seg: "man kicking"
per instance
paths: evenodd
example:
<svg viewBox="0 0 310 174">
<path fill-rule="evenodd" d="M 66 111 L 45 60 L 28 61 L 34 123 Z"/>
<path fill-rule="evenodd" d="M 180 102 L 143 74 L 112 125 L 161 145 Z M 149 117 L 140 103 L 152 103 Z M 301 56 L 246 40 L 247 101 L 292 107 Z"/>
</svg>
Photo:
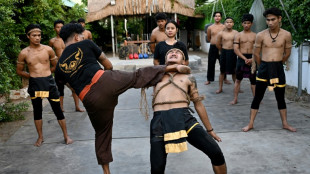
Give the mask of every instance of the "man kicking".
<svg viewBox="0 0 310 174">
<path fill-rule="evenodd" d="M 255 92 L 256 76 L 256 72 L 255 71 L 252 75 L 251 70 L 251 69 L 253 58 L 252 54 L 255 41 L 256 33 L 255 33 L 251 31 L 251 27 L 253 23 L 254 18 L 252 14 L 244 14 L 242 18 L 242 25 L 244 30 L 241 32 L 235 35 L 235 38 L 233 43 L 234 45 L 234 51 L 237 56 L 238 56 L 236 70 L 236 80 L 234 86 L 234 100 L 229 103 L 232 105 L 237 104 L 238 100 L 238 96 L 242 79 L 245 78 L 249 78 L 251 84 L 251 88 L 253 96 L 254 96 Z"/>
<path fill-rule="evenodd" d="M 30 95 L 33 107 L 34 119 L 35 126 L 38 134 L 38 139 L 34 145 L 39 147 L 44 142 L 42 127 L 43 124 L 42 119 L 42 98 L 47 98 L 51 106 L 53 111 L 57 118 L 59 124 L 63 132 L 64 139 L 66 144 L 70 144 L 74 141 L 68 136 L 66 126 L 66 122 L 62 111 L 60 105 L 59 93 L 57 89 L 55 81 L 52 75 L 55 69 L 57 61 L 57 56 L 56 58 L 55 53 L 51 47 L 44 45 L 40 44 L 41 38 L 41 30 L 40 25 L 36 24 L 31 24 L 26 27 L 25 31 L 29 41 L 29 46 L 23 49 L 20 53 L 17 60 L 17 67 L 16 71 L 19 76 L 29 79 L 29 83 L 28 92 Z M 29 73 L 24 70 L 25 65 L 27 65 Z"/>
<path fill-rule="evenodd" d="M 222 92 L 223 90 L 223 82 L 226 74 L 232 74 L 232 78 L 235 83 L 236 76 L 235 74 L 236 64 L 237 58 L 235 53 L 234 52 L 233 43 L 235 34 L 239 33 L 235 30 L 233 30 L 234 22 L 234 21 L 231 17 L 227 17 L 224 24 L 226 28 L 222 31 L 218 33 L 217 38 L 216 46 L 219 50 L 221 52 L 220 61 L 220 68 L 219 85 L 219 89 L 215 92 L 218 94 Z"/>
<path fill-rule="evenodd" d="M 221 138 L 217 136 L 213 129 L 209 120 L 208 115 L 202 101 L 205 98 L 198 95 L 197 84 L 195 78 L 191 75 L 175 73 L 167 73 L 162 79 L 162 81 L 156 85 L 152 104 L 154 111 L 154 115 L 151 124 L 151 137 L 150 141 L 151 145 L 151 174 L 164 174 L 166 163 L 168 153 L 179 153 L 187 150 L 186 140 L 195 147 L 205 153 L 210 158 L 213 168 L 215 174 L 225 174 L 227 171 L 224 157 L 222 152 L 216 141 L 220 142 Z M 182 51 L 178 48 L 174 48 L 169 50 L 166 56 L 166 62 L 168 65 L 183 64 L 185 61 L 185 57 Z M 205 130 L 191 114 L 194 111 L 189 107 L 190 101 L 193 101 L 195 109 L 197 112 L 206 130 Z"/>
<path fill-rule="evenodd" d="M 56 55 L 59 58 L 65 48 L 65 45 L 63 41 L 59 35 L 60 31 L 64 24 L 64 21 L 62 20 L 56 20 L 54 23 L 54 29 L 56 33 L 56 37 L 50 39 L 49 44 L 50 47 L 54 48 Z M 64 85 L 59 85 L 61 84 L 56 83 L 60 94 L 60 105 L 63 112 L 64 110 L 63 106 L 64 94 Z M 81 112 L 85 112 L 79 106 L 79 99 L 75 92 L 71 90 L 72 92 L 72 96 L 74 100 L 75 106 L 75 110 Z"/>
<path fill-rule="evenodd" d="M 280 25 L 282 18 L 281 10 L 277 8 L 271 8 L 266 10 L 263 14 L 266 19 L 266 22 L 269 28 L 257 34 L 254 47 L 254 57 L 259 67 L 256 79 L 256 84 L 255 95 L 251 105 L 250 120 L 249 124 L 245 127 L 241 129 L 246 132 L 254 128 L 254 121 L 258 111 L 260 103 L 264 96 L 267 86 L 270 90 L 274 90 L 277 102 L 279 112 L 281 117 L 283 129 L 286 129 L 293 132 L 296 132 L 296 129 L 289 125 L 287 121 L 287 112 L 285 98 L 285 88 L 286 84 L 285 73 L 283 67 L 283 63 L 287 61 L 291 53 L 292 41 L 291 33 L 281 28 Z"/>
<path fill-rule="evenodd" d="M 75 91 L 83 103 L 86 109 L 93 127 L 95 130 L 95 147 L 98 164 L 102 165 L 103 170 L 105 174 L 110 174 L 109 163 L 113 161 L 111 149 L 112 133 L 114 110 L 118 102 L 118 96 L 130 88 L 139 88 L 153 86 L 160 81 L 166 72 L 171 71 L 177 71 L 189 74 L 190 70 L 187 66 L 182 65 L 178 65 L 164 66 L 166 65 L 153 66 L 139 69 L 134 72 L 128 72 L 112 70 L 113 66 L 98 46 L 90 40 L 83 40 L 83 34 L 84 28 L 79 24 L 67 24 L 61 29 L 60 36 L 65 43 L 66 47 L 61 56 L 57 64 L 55 74 L 56 81 L 63 84 L 68 83 Z M 104 68 L 104 71 L 101 67 L 101 64 Z"/>
</svg>

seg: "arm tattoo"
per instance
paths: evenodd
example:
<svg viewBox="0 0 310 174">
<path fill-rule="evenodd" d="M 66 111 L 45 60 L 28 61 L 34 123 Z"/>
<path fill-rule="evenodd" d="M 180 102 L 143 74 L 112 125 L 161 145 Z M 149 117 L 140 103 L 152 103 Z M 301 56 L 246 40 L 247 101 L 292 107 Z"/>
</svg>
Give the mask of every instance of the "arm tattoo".
<svg viewBox="0 0 310 174">
<path fill-rule="evenodd" d="M 197 88 L 197 83 L 195 77 L 191 75 L 190 77 L 189 75 L 189 80 L 194 84 L 194 88 Z"/>
</svg>

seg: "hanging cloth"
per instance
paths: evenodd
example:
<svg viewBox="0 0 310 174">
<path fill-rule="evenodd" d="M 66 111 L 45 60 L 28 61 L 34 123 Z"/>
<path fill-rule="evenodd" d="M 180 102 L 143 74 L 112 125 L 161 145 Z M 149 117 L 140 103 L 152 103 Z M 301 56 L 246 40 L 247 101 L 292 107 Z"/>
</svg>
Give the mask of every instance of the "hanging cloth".
<svg viewBox="0 0 310 174">
<path fill-rule="evenodd" d="M 252 25 L 251 29 L 252 31 L 257 33 L 267 28 L 265 19 L 263 15 L 263 14 L 265 10 L 262 0 L 254 0 L 254 1 L 251 8 L 249 13 L 253 15 L 254 17 L 253 25 Z"/>
</svg>

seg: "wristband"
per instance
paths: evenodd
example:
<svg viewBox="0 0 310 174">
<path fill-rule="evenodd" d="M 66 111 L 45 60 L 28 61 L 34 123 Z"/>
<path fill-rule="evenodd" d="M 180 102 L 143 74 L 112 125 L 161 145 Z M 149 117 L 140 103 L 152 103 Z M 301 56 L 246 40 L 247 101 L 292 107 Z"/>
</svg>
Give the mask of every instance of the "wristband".
<svg viewBox="0 0 310 174">
<path fill-rule="evenodd" d="M 211 130 L 207 130 L 207 132 L 211 132 L 215 129 L 212 128 Z"/>
</svg>

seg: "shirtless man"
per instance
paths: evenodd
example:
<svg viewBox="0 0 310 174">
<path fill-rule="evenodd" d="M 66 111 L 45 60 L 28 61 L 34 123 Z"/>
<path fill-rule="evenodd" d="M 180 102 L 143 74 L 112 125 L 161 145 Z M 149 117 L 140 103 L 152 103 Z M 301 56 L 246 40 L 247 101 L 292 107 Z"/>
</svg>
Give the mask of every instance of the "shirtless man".
<svg viewBox="0 0 310 174">
<path fill-rule="evenodd" d="M 156 44 L 162 41 L 165 41 L 168 37 L 165 32 L 165 26 L 167 22 L 167 17 L 165 13 L 159 13 L 155 16 L 156 24 L 157 22 L 157 27 L 154 29 L 153 29 L 150 40 L 150 48 L 152 53 L 156 52 L 155 51 L 155 44 Z"/>
<path fill-rule="evenodd" d="M 249 78 L 250 80 L 252 93 L 254 97 L 255 91 L 256 77 L 256 73 L 255 71 L 253 75 L 251 72 L 251 68 L 253 59 L 252 55 L 255 41 L 256 33 L 255 33 L 251 31 L 251 27 L 253 23 L 254 18 L 252 14 L 244 14 L 242 18 L 242 25 L 244 30 L 241 32 L 235 35 L 234 44 L 234 51 L 237 56 L 238 56 L 236 72 L 236 79 L 234 87 L 234 100 L 229 103 L 232 105 L 237 104 L 238 100 L 238 94 L 240 89 L 240 85 L 243 78 Z"/>
<path fill-rule="evenodd" d="M 56 37 L 50 39 L 49 44 L 50 47 L 54 48 L 55 53 L 58 58 L 60 57 L 62 53 L 65 48 L 65 45 L 63 41 L 60 37 L 59 34 L 61 29 L 64 24 L 64 21 L 62 20 L 56 20 L 54 23 L 54 29 L 56 33 Z M 64 94 L 64 85 L 59 85 L 61 84 L 56 83 L 60 94 L 60 105 L 63 112 L 64 110 L 63 106 Z M 75 92 L 72 89 L 72 96 L 74 100 L 75 106 L 76 111 L 83 112 L 85 112 L 79 106 L 79 99 Z"/>
<path fill-rule="evenodd" d="M 105 174 L 110 174 L 109 163 L 113 161 L 111 147 L 114 110 L 118 102 L 118 97 L 127 90 L 131 88 L 139 88 L 153 86 L 161 80 L 165 72 L 176 71 L 187 73 L 191 71 L 187 66 L 179 65 L 173 65 L 169 66 L 161 65 L 141 68 L 133 72 L 128 72 L 113 70 L 112 72 L 113 67 L 110 61 L 96 44 L 90 40 L 83 40 L 83 34 L 84 28 L 78 24 L 66 24 L 61 30 L 60 35 L 65 43 L 66 47 L 61 56 L 57 64 L 55 72 L 55 80 L 63 84 L 68 83 L 75 90 L 85 107 L 95 132 L 95 148 L 98 164 L 101 165 Z"/>
<path fill-rule="evenodd" d="M 225 75 L 226 74 L 232 74 L 232 78 L 235 83 L 236 76 L 235 73 L 237 57 L 234 51 L 233 43 L 235 35 L 235 34 L 239 33 L 235 30 L 233 30 L 234 22 L 232 18 L 228 16 L 225 20 L 225 28 L 224 30 L 219 32 L 217 36 L 217 39 L 216 46 L 219 50 L 221 52 L 220 61 L 220 68 L 219 85 L 219 89 L 215 92 L 218 94 L 222 92 L 223 90 L 223 83 Z"/>
<path fill-rule="evenodd" d="M 285 75 L 283 67 L 283 63 L 287 61 L 291 53 L 292 41 L 291 33 L 281 28 L 280 25 L 282 18 L 281 10 L 277 8 L 271 8 L 266 10 L 263 14 L 266 19 L 266 22 L 268 26 L 268 29 L 262 31 L 257 34 L 254 47 L 254 57 L 259 67 L 256 80 L 256 84 L 255 95 L 251 106 L 250 121 L 248 125 L 241 129 L 246 132 L 254 128 L 254 121 L 258 111 L 260 103 L 262 100 L 267 87 L 268 86 L 269 90 L 274 90 L 282 123 L 283 128 L 296 133 L 296 129 L 289 125 L 287 121 L 287 112 L 285 100 L 285 90 L 286 82 Z"/>
<path fill-rule="evenodd" d="M 214 17 L 214 21 L 215 23 L 211 25 L 207 28 L 207 41 L 210 42 L 210 46 L 208 56 L 208 65 L 207 76 L 207 80 L 204 85 L 208 85 L 212 82 L 210 81 L 214 81 L 215 73 L 215 68 L 216 60 L 217 58 L 220 62 L 220 57 L 218 48 L 216 46 L 217 38 L 217 34 L 221 31 L 225 29 L 225 24 L 224 26 L 221 22 L 222 16 L 222 12 L 214 12 L 213 17 Z M 225 77 L 225 82 L 226 84 L 230 84 L 230 83 Z"/>
<path fill-rule="evenodd" d="M 48 100 L 63 132 L 64 139 L 66 144 L 70 144 L 74 141 L 67 135 L 66 122 L 63 113 L 60 106 L 59 99 L 59 95 L 54 78 L 53 79 L 52 73 L 55 69 L 57 61 L 57 58 L 52 48 L 48 46 L 40 44 L 41 38 L 41 27 L 37 24 L 31 24 L 26 27 L 25 31 L 29 41 L 30 45 L 22 50 L 19 55 L 17 61 L 17 66 L 16 70 L 18 75 L 25 78 L 29 78 L 29 82 L 28 93 L 30 94 L 33 107 L 34 119 L 35 126 L 38 134 L 38 138 L 34 145 L 40 147 L 44 140 L 42 129 L 42 98 L 48 98 Z M 29 72 L 24 71 L 25 64 L 27 65 Z"/>
<path fill-rule="evenodd" d="M 213 129 L 209 120 L 208 115 L 202 101 L 204 97 L 198 95 L 197 84 L 195 79 L 192 75 L 175 73 L 167 73 L 162 79 L 155 87 L 155 94 L 152 103 L 154 114 L 151 124 L 151 137 L 150 141 L 151 145 L 151 174 L 164 174 L 166 163 L 168 153 L 179 153 L 187 150 L 187 141 L 192 145 L 206 154 L 210 158 L 213 168 L 215 174 L 225 174 L 227 171 L 224 157 L 222 152 L 216 141 L 221 142 L 221 138 L 217 136 Z M 169 65 L 185 63 L 185 57 L 182 51 L 178 48 L 174 48 L 169 50 L 166 57 L 166 63 Z M 197 112 L 206 130 L 198 122 L 191 114 L 194 111 L 189 107 L 190 101 L 193 101 L 195 109 Z"/>
<path fill-rule="evenodd" d="M 84 33 L 83 31 L 84 39 L 86 39 L 92 40 L 92 33 L 90 31 L 85 29 Z M 85 27 L 85 19 L 81 18 L 79 20 L 78 18 L 78 23 L 80 23 L 83 27 L 84 29 Z"/>
</svg>

